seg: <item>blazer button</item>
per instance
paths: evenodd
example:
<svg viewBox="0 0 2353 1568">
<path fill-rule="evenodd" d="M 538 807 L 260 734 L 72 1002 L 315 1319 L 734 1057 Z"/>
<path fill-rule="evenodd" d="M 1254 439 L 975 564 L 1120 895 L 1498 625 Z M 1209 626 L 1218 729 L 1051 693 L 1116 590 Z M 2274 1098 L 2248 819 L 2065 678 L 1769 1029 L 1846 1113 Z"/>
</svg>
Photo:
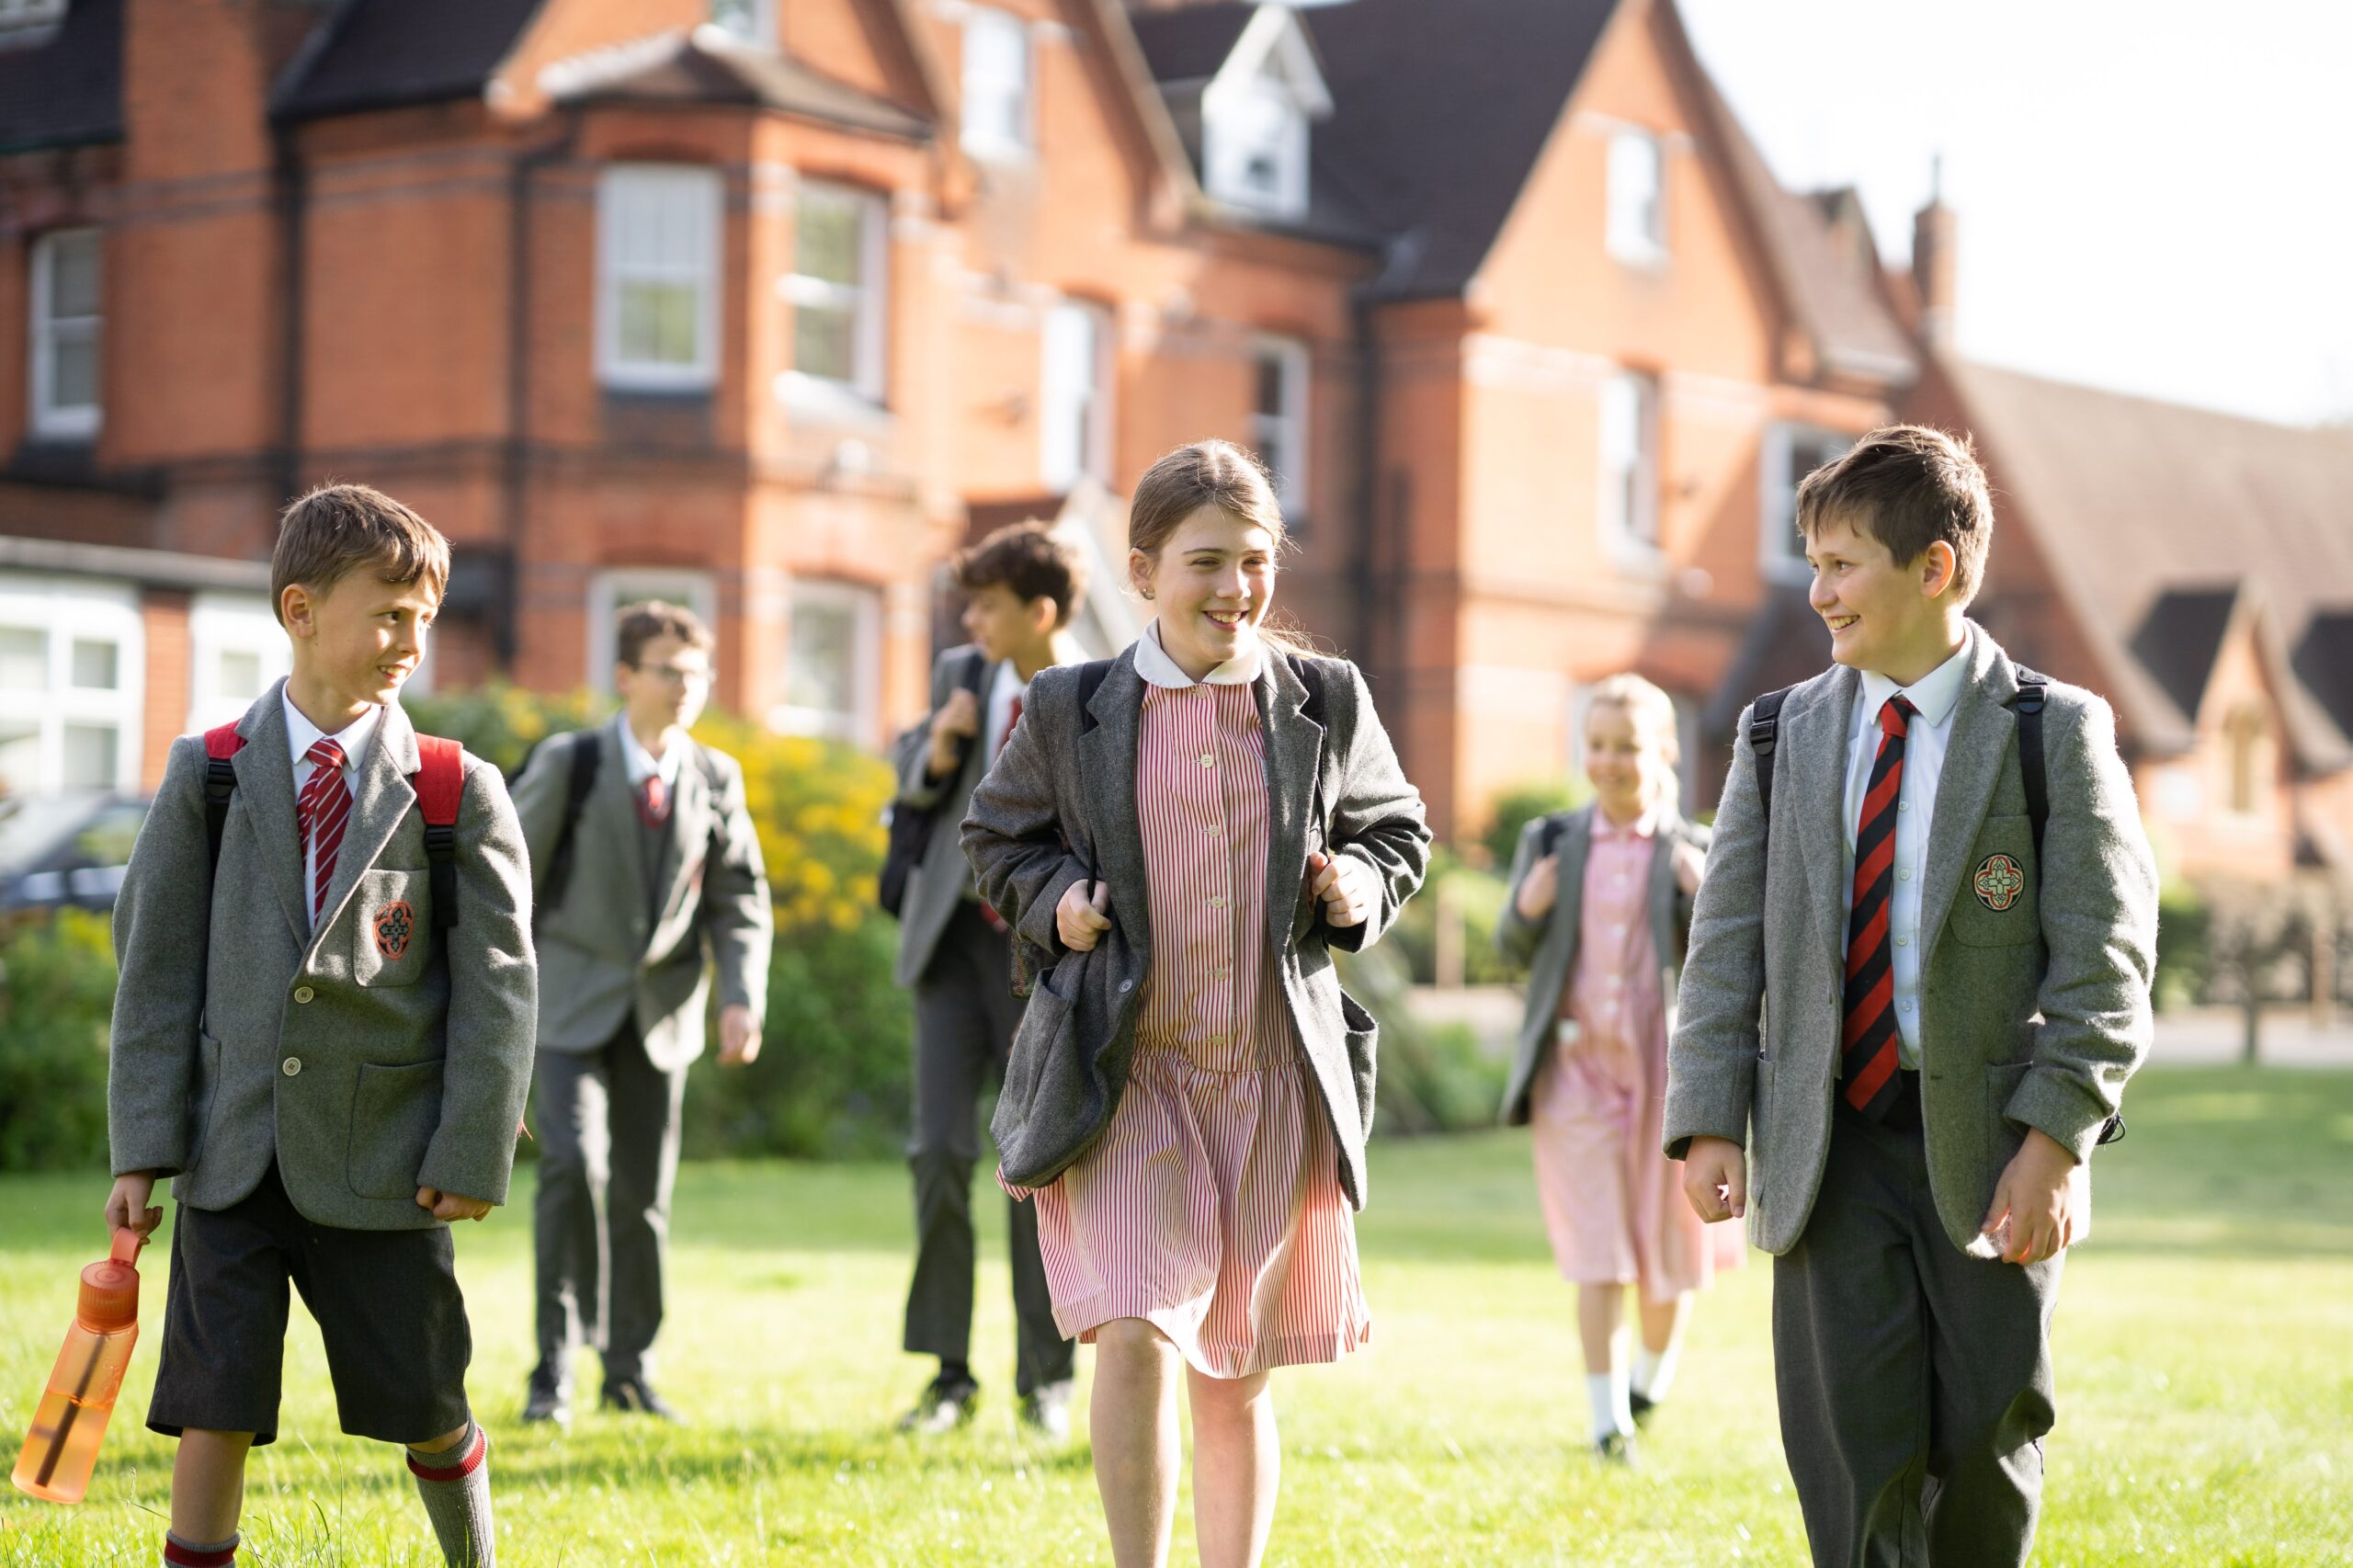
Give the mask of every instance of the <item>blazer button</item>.
<svg viewBox="0 0 2353 1568">
<path fill-rule="evenodd" d="M 1123 979 L 1120 983 L 1119 989 L 1123 994 L 1133 991 L 1135 982 L 1131 979 Z"/>
<path fill-rule="evenodd" d="M 297 988 L 294 993 L 294 1000 L 299 1004 L 307 1005 L 314 999 L 314 993 L 312 987 L 305 985 Z"/>
<path fill-rule="evenodd" d="M 299 1075 L 301 1070 L 301 1063 L 298 1058 L 289 1056 L 281 1064 L 281 1073 L 290 1078 Z"/>
</svg>

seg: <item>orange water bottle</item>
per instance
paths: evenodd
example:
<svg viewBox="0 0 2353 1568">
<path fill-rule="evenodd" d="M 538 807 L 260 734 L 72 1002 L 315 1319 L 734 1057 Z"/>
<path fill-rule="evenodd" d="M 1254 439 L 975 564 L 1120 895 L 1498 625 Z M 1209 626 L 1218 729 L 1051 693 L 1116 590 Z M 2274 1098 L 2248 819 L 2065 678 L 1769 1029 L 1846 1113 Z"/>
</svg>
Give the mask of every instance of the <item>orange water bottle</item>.
<svg viewBox="0 0 2353 1568">
<path fill-rule="evenodd" d="M 50 1378 L 12 1477 L 17 1487 L 34 1496 L 70 1505 L 83 1500 L 137 1336 L 140 1278 L 134 1264 L 146 1238 L 136 1230 L 116 1229 L 109 1257 L 82 1270 L 75 1319 Z"/>
</svg>

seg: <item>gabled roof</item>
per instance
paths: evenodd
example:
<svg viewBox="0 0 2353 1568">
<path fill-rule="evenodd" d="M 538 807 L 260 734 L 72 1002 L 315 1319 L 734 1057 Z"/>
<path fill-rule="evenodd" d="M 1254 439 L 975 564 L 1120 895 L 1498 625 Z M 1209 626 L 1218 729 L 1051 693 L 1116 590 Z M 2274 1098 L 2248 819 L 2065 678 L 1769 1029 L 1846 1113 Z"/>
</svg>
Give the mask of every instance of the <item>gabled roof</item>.
<svg viewBox="0 0 2353 1568">
<path fill-rule="evenodd" d="M 931 133 L 931 122 L 915 113 L 778 52 L 739 45 L 713 28 L 677 30 L 550 65 L 542 77 L 552 97 L 566 104 L 720 104 L 764 108 L 908 140 L 923 140 Z"/>
<path fill-rule="evenodd" d="M 478 97 L 540 8 L 543 0 L 348 0 L 296 56 L 273 95 L 272 117 L 290 121 Z"/>
<path fill-rule="evenodd" d="M 2163 753 L 2186 748 L 2221 634 L 2213 625 L 2244 605 L 2281 707 L 2287 739 L 2302 765 L 2323 772 L 2353 764 L 2346 691 L 2307 681 L 2313 656 L 2339 644 L 2338 617 L 2353 613 L 2353 431 L 2300 429 L 1953 360 L 1941 360 L 1995 483 L 1997 513 L 2013 502 L 2030 524 L 2057 592 L 2104 668 L 2093 682 L 2115 701 L 2139 743 Z"/>
<path fill-rule="evenodd" d="M 0 50 L 0 153 L 120 141 L 124 133 L 121 86 L 123 0 L 75 0 L 53 31 L 31 40 L 19 40 Z"/>
</svg>

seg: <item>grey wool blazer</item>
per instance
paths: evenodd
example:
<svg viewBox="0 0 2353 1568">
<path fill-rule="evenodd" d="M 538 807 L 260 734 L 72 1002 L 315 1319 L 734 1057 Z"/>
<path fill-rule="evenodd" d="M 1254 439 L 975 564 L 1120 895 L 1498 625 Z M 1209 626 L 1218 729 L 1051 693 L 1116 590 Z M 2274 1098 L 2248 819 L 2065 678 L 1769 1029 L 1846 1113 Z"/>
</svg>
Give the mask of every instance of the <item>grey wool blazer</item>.
<svg viewBox="0 0 2353 1568">
<path fill-rule="evenodd" d="M 1033 680 L 1024 719 L 973 795 L 961 836 L 983 896 L 1011 922 L 1017 937 L 1049 960 L 1028 1002 L 991 1127 L 1009 1181 L 1042 1187 L 1084 1153 L 1110 1122 L 1133 1054 L 1138 1010 L 1154 956 L 1135 775 L 1143 682 L 1131 648 L 1115 659 L 1087 709 L 1095 726 L 1083 731 L 1077 667 L 1047 669 Z M 1387 930 L 1426 874 L 1430 840 L 1418 791 L 1405 779 L 1357 667 L 1342 659 L 1320 660 L 1326 699 L 1322 726 L 1301 712 L 1308 693 L 1288 659 L 1270 653 L 1254 687 L 1264 733 L 1269 812 L 1267 935 L 1295 1028 L 1336 1142 L 1338 1177 L 1353 1206 L 1361 1209 L 1367 1188 L 1363 1145 L 1373 1118 L 1377 1032 L 1373 1018 L 1339 986 L 1329 949 L 1362 950 Z M 1306 892 L 1306 856 L 1317 844 L 1366 863 L 1379 875 L 1378 904 L 1363 926 L 1332 927 Z M 1088 953 L 1065 950 L 1057 935 L 1055 905 L 1088 865 L 1111 888 L 1112 926 Z M 1326 821 L 1311 823 L 1319 777 Z"/>
<path fill-rule="evenodd" d="M 1524 1017 L 1500 1115 L 1508 1125 L 1525 1125 L 1529 1119 L 1529 1097 L 1535 1076 L 1558 1037 L 1555 1026 L 1563 990 L 1572 981 L 1579 940 L 1585 869 L 1590 851 L 1594 806 L 1531 820 L 1522 830 L 1510 872 L 1509 891 L 1494 935 L 1497 951 L 1507 962 L 1529 970 Z M 1670 1039 L 1675 1026 L 1677 988 L 1693 903 L 1681 892 L 1673 873 L 1674 846 L 1688 842 L 1705 851 L 1711 833 L 1669 811 L 1659 824 L 1648 869 L 1645 903 L 1654 949 L 1660 960 L 1662 991 Z M 1518 888 L 1536 861 L 1548 823 L 1562 824 L 1556 848 L 1560 860 L 1559 894 L 1549 915 L 1540 925 L 1520 917 L 1515 903 Z"/>
<path fill-rule="evenodd" d="M 676 777 L 658 896 L 649 901 L 644 842 L 616 719 L 537 749 L 515 786 L 515 805 L 531 854 L 535 887 L 543 882 L 565 811 L 573 745 L 598 745 L 599 766 L 574 834 L 573 869 L 561 903 L 541 910 L 537 929 L 541 973 L 540 1045 L 542 1051 L 580 1052 L 601 1048 L 632 1017 L 651 1062 L 665 1072 L 687 1066 L 704 1051 L 709 967 L 716 967 L 722 1005 L 744 1005 L 764 1019 L 774 919 L 762 855 L 746 803 L 741 766 L 724 754 L 701 747 L 720 785 L 716 797 L 696 756 L 682 756 Z"/>
<path fill-rule="evenodd" d="M 530 890 L 522 837 L 498 770 L 468 755 L 456 837 L 457 924 L 437 929 L 423 819 L 408 779 L 420 767 L 415 731 L 398 705 L 387 706 L 358 770 L 346 834 L 315 934 L 306 933 L 304 870 L 280 682 L 246 712 L 216 876 L 208 882 L 202 736 L 174 742 L 163 783 L 138 837 L 115 909 L 114 940 L 119 971 L 108 1083 L 112 1170 L 172 1175 L 179 1201 L 202 1210 L 226 1209 L 251 1194 L 275 1159 L 291 1202 L 314 1223 L 358 1230 L 424 1230 L 442 1223 L 414 1201 L 420 1186 L 503 1203 L 532 1062 L 537 976 L 529 922 Z M 377 918 L 405 902 L 407 939 L 391 952 Z"/>
<path fill-rule="evenodd" d="M 898 785 L 893 808 L 936 811 L 923 858 L 910 879 L 900 919 L 901 934 L 894 975 L 900 986 L 913 985 L 928 965 L 942 935 L 973 879 L 961 847 L 961 826 L 972 791 L 988 767 L 983 736 L 976 736 L 967 748 L 962 769 L 952 778 L 934 780 L 927 774 L 932 720 L 929 715 L 902 734 L 893 752 Z M 946 651 L 936 660 L 932 676 L 930 714 L 936 715 L 963 682 L 973 660 L 983 660 L 980 690 L 985 728 L 987 697 L 1003 662 L 988 662 L 976 647 L 964 645 Z"/>
<path fill-rule="evenodd" d="M 1924 866 L 1919 1036 L 1925 1135 L 1931 1189 L 1949 1240 L 1963 1248 L 1977 1233 L 2001 1172 L 2032 1127 L 2086 1160 L 2153 1039 L 2150 996 L 2157 910 L 2157 874 L 2106 702 L 2078 687 L 2052 683 L 2043 717 L 2050 812 L 2039 878 L 2017 750 L 2016 669 L 1989 634 L 1970 623 L 1967 674 L 1953 718 Z M 1750 1168 L 1749 1233 L 1763 1250 L 1786 1254 L 1802 1234 L 1826 1161 L 1842 1028 L 1846 865 L 1843 819 L 1847 735 L 1861 676 L 1839 666 L 1791 690 L 1780 713 L 1768 867 L 1745 714 L 1695 914 L 1671 1047 L 1664 1137 L 1673 1157 L 1703 1133 L 1745 1144 Z"/>
</svg>

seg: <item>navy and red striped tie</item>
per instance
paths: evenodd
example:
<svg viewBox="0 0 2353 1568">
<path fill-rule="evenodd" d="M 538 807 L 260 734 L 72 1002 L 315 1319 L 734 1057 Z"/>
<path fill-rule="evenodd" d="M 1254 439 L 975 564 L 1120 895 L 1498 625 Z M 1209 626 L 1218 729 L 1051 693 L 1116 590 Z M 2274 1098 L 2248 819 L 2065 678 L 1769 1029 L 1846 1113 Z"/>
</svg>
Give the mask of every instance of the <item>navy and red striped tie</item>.
<svg viewBox="0 0 2353 1568">
<path fill-rule="evenodd" d="M 1897 1096 L 1898 1030 L 1894 1015 L 1890 922 L 1893 892 L 1896 829 L 1908 721 L 1917 710 L 1901 695 L 1884 702 L 1877 719 L 1882 734 L 1859 816 L 1855 852 L 1853 892 L 1846 961 L 1841 1090 L 1848 1105 L 1874 1121 L 1882 1119 Z"/>
</svg>

